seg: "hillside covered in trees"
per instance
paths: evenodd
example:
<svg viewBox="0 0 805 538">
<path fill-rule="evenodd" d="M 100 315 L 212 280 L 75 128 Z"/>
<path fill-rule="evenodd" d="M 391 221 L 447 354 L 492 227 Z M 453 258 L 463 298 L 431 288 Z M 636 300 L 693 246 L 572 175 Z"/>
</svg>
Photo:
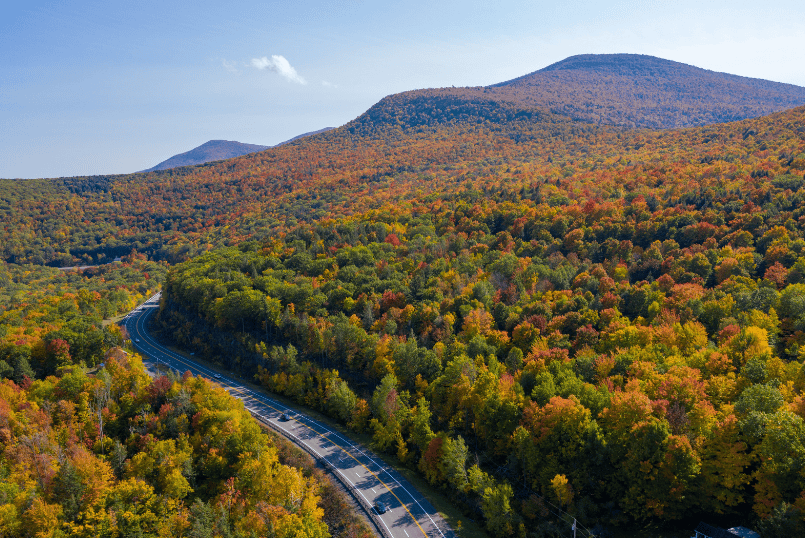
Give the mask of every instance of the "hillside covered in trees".
<svg viewBox="0 0 805 538">
<path fill-rule="evenodd" d="M 371 533 L 354 514 L 342 494 L 309 459 L 284 441 L 268 438 L 238 400 L 199 378 L 166 376 L 148 377 L 139 357 L 121 350 L 127 333 L 107 319 L 128 311 L 157 290 L 166 267 L 137 256 L 112 264 L 80 270 L 61 271 L 53 268 L 0 263 L 0 536 L 42 537 L 81 536 L 284 536 L 288 537 L 367 536 Z"/>
<path fill-rule="evenodd" d="M 55 268 L 0 263 L 0 376 L 10 378 L 19 384 L 25 384 L 28 380 L 56 374 L 60 368 L 81 364 L 92 368 L 103 361 L 104 354 L 112 347 L 122 344 L 123 336 L 117 327 L 103 321 L 129 311 L 158 290 L 166 271 L 166 266 L 135 257 L 121 262 L 80 271 L 61 271 Z"/>
<path fill-rule="evenodd" d="M 377 445 L 415 466 L 435 484 L 444 485 L 466 509 L 484 517 L 492 533 L 545 530 L 549 506 L 566 506 L 587 526 L 619 526 L 715 514 L 789 519 L 788 504 L 805 508 L 805 432 L 801 407 L 804 354 L 805 240 L 802 235 L 805 158 L 805 108 L 755 120 L 667 133 L 611 133 L 612 148 L 588 148 L 586 159 L 543 162 L 541 169 L 509 158 L 494 177 L 474 178 L 464 171 L 450 193 L 447 178 L 430 177 L 434 192 L 348 217 L 325 219 L 263 242 L 209 253 L 170 272 L 164 287 L 163 333 L 211 358 L 226 357 L 227 366 L 253 372 L 269 387 L 372 433 Z M 240 353 L 231 352 L 232 336 L 240 342 Z"/>
<path fill-rule="evenodd" d="M 159 536 L 186 537 L 225 536 L 329 537 L 328 525 L 349 519 L 332 486 L 309 463 L 305 469 L 284 463 L 297 457 L 285 446 L 277 446 L 260 428 L 238 400 L 202 378 L 149 377 L 139 359 L 115 348 L 106 357 L 105 367 L 89 375 L 80 367 L 66 368 L 58 376 L 17 384 L 8 380 L 0 381 L 0 533 L 4 536 L 75 536 L 92 537 Z M 353 536 L 368 535 L 363 528 L 353 522 Z"/>
<path fill-rule="evenodd" d="M 257 153 L 220 162 L 156 172 L 122 175 L 30 180 L 0 180 L 0 257 L 10 263 L 64 266 L 107 262 L 136 250 L 154 260 L 181 261 L 214 246 L 273 235 L 300 222 L 353 213 L 416 196 L 418 191 L 451 192 L 459 182 L 508 178 L 507 168 L 527 165 L 534 176 L 576 175 L 580 170 L 565 163 L 579 161 L 598 167 L 651 157 L 639 148 L 653 140 L 666 139 L 662 145 L 669 150 L 674 143 L 687 159 L 716 158 L 715 148 L 724 149 L 723 140 L 709 138 L 707 129 L 689 135 L 684 131 L 627 131 L 624 126 L 662 127 L 708 123 L 751 117 L 805 103 L 805 88 L 715 73 L 651 57 L 616 55 L 573 57 L 531 75 L 489 88 L 452 88 L 406 92 L 385 98 L 347 125 Z M 593 117 L 563 109 L 570 105 L 597 111 Z M 759 139 L 750 133 L 758 130 L 750 121 L 739 135 Z M 680 123 L 672 119 L 689 112 L 698 118 Z M 663 120 L 659 107 L 669 106 L 672 114 Z"/>
<path fill-rule="evenodd" d="M 799 89 L 716 74 L 647 57 L 577 57 L 496 87 L 420 90 L 387 97 L 345 126 L 265 151 L 207 165 L 140 174 L 0 182 L 0 370 L 8 409 L 47 433 L 6 426 L 14 448 L 47 436 L 56 461 L 70 444 L 70 420 L 89 434 L 76 436 L 89 461 L 112 462 L 111 445 L 98 444 L 97 424 L 120 414 L 118 441 L 131 456 L 164 439 L 163 408 L 181 391 L 213 391 L 196 380 L 167 380 L 158 406 L 144 385 L 93 415 L 96 379 L 85 374 L 126 336 L 101 320 L 122 313 L 164 281 L 158 328 L 162 335 L 211 360 L 253 375 L 265 386 L 373 436 L 375 445 L 418 471 L 496 535 L 550 535 L 561 508 L 594 532 L 676 524 L 708 515 L 767 529 L 802 528 L 805 509 L 805 235 L 805 106 L 741 121 L 670 130 L 626 129 L 631 125 L 668 126 L 753 116 L 797 103 Z M 10 492 L 0 499 L 14 526 L 33 520 L 27 499 L 38 498 L 61 528 L 119 512 L 109 496 L 97 506 L 85 490 L 71 497 L 48 481 L 33 485 L 30 465 L 8 449 L 0 469 Z M 212 515 L 219 514 L 220 485 L 238 477 L 234 459 L 203 486 L 179 471 Z M 167 495 L 156 467 L 141 477 L 161 499 Z M 177 501 L 174 512 L 194 526 L 194 503 Z M 80 273 L 59 271 L 53 267 L 108 262 L 123 260 Z M 244 485 L 243 504 L 260 516 L 282 512 L 258 509 Z M 113 488 L 133 476 L 123 467 L 105 483 Z M 72 393 L 57 388 L 76 375 L 82 379 Z M 74 402 L 76 419 L 53 411 Z M 174 521 L 155 512 L 149 526 Z M 193 473 L 206 456 L 193 453 Z M 650 85 L 673 74 L 675 84 Z M 192 448 L 193 430 L 182 430 Z"/>
<path fill-rule="evenodd" d="M 727 122 L 765 115 L 805 104 L 805 88 L 798 86 L 716 72 L 651 56 L 631 54 L 590 54 L 571 57 L 519 78 L 491 86 L 493 90 L 521 103 L 545 107 L 555 112 L 588 122 L 657 129 L 685 127 Z"/>
</svg>

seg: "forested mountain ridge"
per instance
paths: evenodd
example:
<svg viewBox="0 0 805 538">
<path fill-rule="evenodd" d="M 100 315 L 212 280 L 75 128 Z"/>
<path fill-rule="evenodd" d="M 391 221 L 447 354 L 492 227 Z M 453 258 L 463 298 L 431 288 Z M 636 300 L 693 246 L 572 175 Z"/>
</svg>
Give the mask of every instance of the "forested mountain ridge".
<svg viewBox="0 0 805 538">
<path fill-rule="evenodd" d="M 451 106 L 452 94 L 439 101 L 431 100 L 427 118 L 403 116 L 410 124 L 387 119 L 401 108 L 393 101 L 411 102 L 406 98 L 388 98 L 359 118 L 338 129 L 263 152 L 217 163 L 146 174 L 65 178 L 54 180 L 0 180 L 0 213 L 5 226 L 0 231 L 0 255 L 9 262 L 70 265 L 111 259 L 138 250 L 158 259 L 177 261 L 211 246 L 251 237 L 262 238 L 302 221 L 355 212 L 420 195 L 417 190 L 450 193 L 468 181 L 479 188 L 495 178 L 519 181 L 558 178 L 597 192 L 609 185 L 607 178 L 623 178 L 636 169 L 681 170 L 687 179 L 717 167 L 722 177 L 727 167 L 739 166 L 738 181 L 763 161 L 800 161 L 803 108 L 752 120 L 676 131 L 627 131 L 575 121 L 557 115 L 488 100 L 458 100 L 459 106 Z M 494 119 L 502 110 L 512 117 L 505 122 Z M 675 193 L 677 181 L 668 179 L 666 189 Z M 446 120 L 438 118 L 458 109 L 464 111 Z"/>
<path fill-rule="evenodd" d="M 670 73 L 695 88 L 725 88 L 702 77 L 722 75 L 650 57 L 613 55 L 602 57 L 574 57 L 536 73 L 495 87 L 419 90 L 388 96 L 347 125 L 257 153 L 223 161 L 150 173 L 37 180 L 0 180 L 0 210 L 5 226 L 0 232 L 0 257 L 10 262 L 63 265 L 109 261 L 134 249 L 167 261 L 177 261 L 212 245 L 253 236 L 260 237 L 300 220 L 309 220 L 346 211 L 351 212 L 409 196 L 413 179 L 457 177 L 471 171 L 463 180 L 497 176 L 494 163 L 527 163 L 541 174 L 551 174 L 559 162 L 578 158 L 589 161 L 589 152 L 631 154 L 648 141 L 670 136 L 682 153 L 696 151 L 684 135 L 626 131 L 621 127 L 594 124 L 600 117 L 577 122 L 566 115 L 548 111 L 543 98 L 552 87 L 561 95 L 586 94 L 572 102 L 602 110 L 596 102 L 596 77 L 613 75 L 617 80 L 606 85 L 614 123 L 621 123 L 627 112 L 639 123 L 652 122 L 653 112 L 639 108 L 674 95 L 658 90 L 620 101 L 618 95 L 628 80 L 662 80 L 653 74 Z M 746 87 L 789 89 L 767 92 L 768 102 L 748 99 L 747 106 L 777 106 L 794 99 L 801 88 L 723 75 L 729 81 L 740 79 Z M 706 121 L 713 121 L 738 93 L 707 102 Z M 544 84 L 532 78 L 541 73 L 573 77 Z M 449 183 L 428 185 L 428 189 L 453 189 Z M 615 69 L 601 75 L 601 65 L 621 66 Z M 579 168 L 564 167 L 560 173 L 573 175 Z M 758 130 L 751 123 L 735 129 Z M 624 74 L 624 65 L 630 68 L 638 74 Z"/>
<path fill-rule="evenodd" d="M 471 108 L 483 104 L 488 118 L 501 121 L 548 112 L 583 122 L 631 128 L 663 129 L 696 126 L 747 119 L 805 105 L 805 87 L 715 72 L 680 63 L 644 55 L 613 54 L 574 56 L 518 78 L 484 87 L 446 88 L 414 90 L 386 97 L 356 120 L 361 124 L 374 123 L 383 118 L 409 125 L 422 125 L 464 114 Z M 442 109 L 438 117 L 428 113 L 434 109 Z"/>
<path fill-rule="evenodd" d="M 765 115 L 805 104 L 805 88 L 793 85 L 711 71 L 688 65 L 650 56 L 630 54 L 602 54 L 573 56 L 527 75 L 488 87 L 502 96 L 527 105 L 545 107 L 555 112 L 585 121 L 632 127 L 662 129 L 721 123 Z"/>
</svg>

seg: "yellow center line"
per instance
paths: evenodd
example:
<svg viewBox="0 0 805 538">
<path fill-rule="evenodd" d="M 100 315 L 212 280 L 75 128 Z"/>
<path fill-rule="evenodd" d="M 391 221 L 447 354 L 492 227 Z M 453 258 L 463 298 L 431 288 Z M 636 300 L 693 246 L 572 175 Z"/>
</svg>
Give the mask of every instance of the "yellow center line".
<svg viewBox="0 0 805 538">
<path fill-rule="evenodd" d="M 324 434 L 320 433 L 314 429 L 293 417 L 289 418 L 313 432 L 318 436 L 328 441 L 350 457 L 380 482 L 397 500 L 405 510 L 420 530 L 424 536 L 428 536 L 417 520 L 405 504 L 389 486 L 364 464 L 358 460 L 355 456 L 337 443 L 333 441 Z M 251 396 L 246 396 L 276 411 L 281 413 L 282 411 L 267 403 L 256 399 Z M 180 358 L 171 357 L 171 358 L 188 367 L 198 367 L 193 364 L 189 364 Z M 235 388 L 240 388 L 233 385 L 226 385 Z M 245 391 L 241 387 L 240 392 Z M 246 401 L 242 397 L 241 401 Z"/>
<path fill-rule="evenodd" d="M 307 428 L 319 436 L 330 442 L 354 460 L 381 483 L 398 501 L 419 528 L 423 535 L 427 537 L 427 534 L 410 511 L 406 505 L 387 484 L 380 479 L 379 476 L 369 469 L 366 465 L 361 462 L 351 453 L 332 440 L 303 423 L 294 418 L 292 420 Z M 278 410 L 269 404 L 264 404 L 273 409 Z"/>
</svg>

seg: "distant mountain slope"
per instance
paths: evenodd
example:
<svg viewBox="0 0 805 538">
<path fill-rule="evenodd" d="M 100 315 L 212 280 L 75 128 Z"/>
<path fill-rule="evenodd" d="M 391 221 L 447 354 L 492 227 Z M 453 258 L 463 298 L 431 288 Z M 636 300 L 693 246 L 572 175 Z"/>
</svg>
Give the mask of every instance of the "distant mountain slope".
<svg viewBox="0 0 805 538">
<path fill-rule="evenodd" d="M 614 54 L 574 56 L 519 78 L 486 87 L 435 88 L 409 91 L 387 96 L 348 126 L 353 130 L 358 127 L 363 134 L 382 125 L 421 126 L 444 122 L 497 120 L 503 122 L 526 116 L 548 119 L 544 112 L 551 111 L 554 122 L 558 116 L 591 123 L 633 128 L 662 129 L 708 125 L 758 117 L 805 105 L 805 87 L 715 72 L 680 63 L 644 55 Z"/>
<path fill-rule="evenodd" d="M 142 172 L 148 172 L 162 170 L 184 166 L 189 166 L 208 162 L 236 157 L 264 150 L 271 146 L 266 146 L 242 143 L 234 141 L 218 140 L 211 140 L 187 152 L 176 155 L 160 163 L 153 167 Z"/>
<path fill-rule="evenodd" d="M 344 127 L 353 134 L 359 133 L 364 136 L 395 136 L 395 129 L 410 127 L 431 127 L 444 124 L 496 122 L 502 126 L 521 120 L 556 123 L 574 120 L 595 124 L 632 128 L 662 129 L 708 125 L 758 117 L 805 105 L 805 87 L 719 73 L 651 56 L 616 54 L 574 56 L 522 77 L 486 87 L 455 87 L 414 90 L 387 96 Z M 336 130 L 328 137 L 337 136 L 342 130 Z"/>
<path fill-rule="evenodd" d="M 493 85 L 485 90 L 493 92 L 496 97 L 532 106 L 546 107 L 554 112 L 585 121 L 630 127 L 667 128 L 703 125 L 757 117 L 805 104 L 805 88 L 793 85 L 711 71 L 685 64 L 645 55 L 623 54 L 590 55 L 571 57 L 519 78 Z"/>
<path fill-rule="evenodd" d="M 805 88 L 793 85 L 711 71 L 681 63 L 645 55 L 623 54 L 573 56 L 522 77 L 486 87 L 422 89 L 399 93 L 384 98 L 356 119 L 339 129 L 326 128 L 298 136 L 272 147 L 279 147 L 309 136 L 326 133 L 321 142 L 334 142 L 344 136 L 395 138 L 407 127 L 433 128 L 445 124 L 479 124 L 491 121 L 501 126 L 522 121 L 555 124 L 575 120 L 596 124 L 632 128 L 663 129 L 706 125 L 759 117 L 805 104 Z M 190 151 L 173 157 L 145 172 L 199 164 L 241 156 L 271 147 L 224 141 L 211 141 Z"/>
<path fill-rule="evenodd" d="M 302 138 L 319 134 L 330 131 L 336 128 L 333 127 L 325 127 L 325 128 L 314 131 L 301 134 L 290 139 L 270 147 L 278 147 L 293 142 Z"/>
<path fill-rule="evenodd" d="M 218 140 L 211 140 L 187 152 L 176 155 L 142 172 L 148 172 L 207 163 L 212 161 L 223 160 L 261 151 L 273 147 L 278 147 L 293 142 L 302 138 L 330 131 L 334 127 L 326 127 L 319 130 L 301 134 L 273 146 L 267 146 L 242 143 L 234 141 Z"/>
</svg>

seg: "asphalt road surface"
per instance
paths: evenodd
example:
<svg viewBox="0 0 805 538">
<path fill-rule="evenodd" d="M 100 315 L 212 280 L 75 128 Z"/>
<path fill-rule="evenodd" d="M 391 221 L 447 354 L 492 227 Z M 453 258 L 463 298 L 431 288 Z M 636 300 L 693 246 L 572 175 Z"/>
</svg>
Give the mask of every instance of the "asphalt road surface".
<svg viewBox="0 0 805 538">
<path fill-rule="evenodd" d="M 291 408 L 257 391 L 250 389 L 233 376 L 220 374 L 159 344 L 147 331 L 148 319 L 158 307 L 160 294 L 156 294 L 130 314 L 121 322 L 127 329 L 136 350 L 159 367 L 169 367 L 180 374 L 188 370 L 194 375 L 207 378 L 219 384 L 233 396 L 241 399 L 252 415 L 291 435 L 297 444 L 326 461 L 365 501 L 368 506 L 376 507 L 379 500 L 389 508 L 385 513 L 369 514 L 379 520 L 388 535 L 395 538 L 452 538 L 453 534 L 431 504 L 402 477 L 371 452 L 339 433 L 306 416 L 297 409 Z"/>
</svg>

